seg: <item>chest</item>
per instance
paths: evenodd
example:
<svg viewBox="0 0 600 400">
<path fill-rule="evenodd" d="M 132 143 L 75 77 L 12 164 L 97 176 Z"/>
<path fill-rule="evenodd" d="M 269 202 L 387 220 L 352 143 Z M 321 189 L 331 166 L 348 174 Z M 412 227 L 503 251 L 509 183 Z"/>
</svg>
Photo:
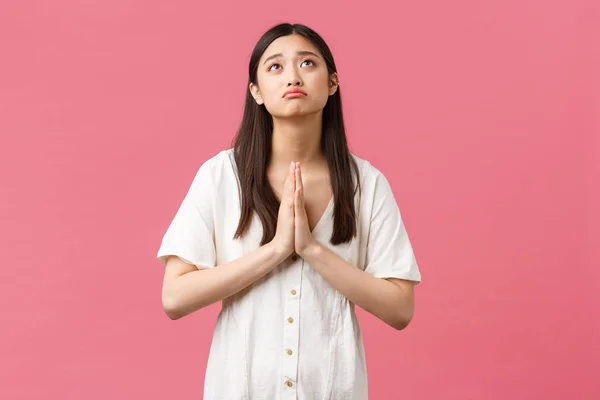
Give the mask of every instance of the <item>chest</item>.
<svg viewBox="0 0 600 400">
<path fill-rule="evenodd" d="M 364 184 L 362 190 L 363 196 L 355 196 L 358 228 L 357 236 L 349 243 L 334 245 L 329 242 L 334 229 L 333 216 L 335 207 L 330 179 L 328 171 L 317 171 L 319 174 L 311 174 L 303 171 L 304 199 L 307 217 L 313 238 L 352 264 L 362 267 L 364 260 L 364 248 L 368 231 L 368 223 L 372 201 L 366 201 L 367 208 L 360 199 L 368 199 L 369 186 Z M 219 201 L 215 202 L 215 218 L 214 222 L 215 246 L 218 264 L 229 262 L 236 259 L 260 246 L 263 231 L 261 222 L 256 214 L 253 215 L 249 229 L 243 238 L 233 238 L 240 220 L 241 210 L 241 199 L 239 195 L 239 184 L 236 172 L 233 166 L 218 180 L 217 188 Z M 273 177 L 267 170 L 267 179 L 274 192 L 275 196 L 279 199 L 284 186 L 285 178 L 285 172 Z M 313 272 L 311 268 L 306 268 L 307 274 Z M 314 280 L 320 280 L 315 275 Z"/>
<path fill-rule="evenodd" d="M 322 218 L 333 199 L 333 195 L 329 178 L 327 175 L 322 174 L 320 175 L 303 177 L 304 197 L 304 202 L 310 230 L 314 230 L 316 226 Z M 269 178 L 270 183 L 277 197 L 281 202 L 281 193 L 283 193 L 284 185 L 280 179 L 273 179 Z"/>
</svg>

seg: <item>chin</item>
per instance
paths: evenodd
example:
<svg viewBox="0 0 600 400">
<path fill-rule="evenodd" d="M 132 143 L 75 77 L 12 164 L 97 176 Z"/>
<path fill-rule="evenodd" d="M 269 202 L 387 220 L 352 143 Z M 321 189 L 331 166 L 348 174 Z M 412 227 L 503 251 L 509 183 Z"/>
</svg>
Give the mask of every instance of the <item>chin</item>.
<svg viewBox="0 0 600 400">
<path fill-rule="evenodd" d="M 279 119 L 304 117 L 309 116 L 322 112 L 323 108 L 310 107 L 312 108 L 297 108 L 285 110 L 277 110 L 279 111 L 271 114 L 274 118 L 281 118 Z"/>
</svg>

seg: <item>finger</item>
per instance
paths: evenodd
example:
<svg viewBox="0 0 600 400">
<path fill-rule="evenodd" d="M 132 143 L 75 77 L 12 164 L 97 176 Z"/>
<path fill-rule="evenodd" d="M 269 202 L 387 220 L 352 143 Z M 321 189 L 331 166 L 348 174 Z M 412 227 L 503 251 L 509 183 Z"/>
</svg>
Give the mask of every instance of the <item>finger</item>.
<svg viewBox="0 0 600 400">
<path fill-rule="evenodd" d="M 284 188 L 283 194 L 285 195 L 289 187 L 290 183 L 289 175 L 289 169 L 285 179 L 284 182 Z"/>
<path fill-rule="evenodd" d="M 288 174 L 286 176 L 284 183 L 284 188 L 287 189 L 290 183 L 291 179 L 291 172 L 293 171 L 294 167 L 294 163 L 292 162 L 289 166 L 288 170 Z"/>
<path fill-rule="evenodd" d="M 300 211 L 303 207 L 304 205 L 303 192 L 303 188 L 301 183 L 300 170 L 296 168 L 295 173 L 295 184 L 296 188 L 295 193 L 295 201 L 296 209 Z"/>
<path fill-rule="evenodd" d="M 286 183 L 289 182 L 293 181 L 294 176 L 295 164 L 293 161 L 289 166 L 288 170 L 288 174 L 286 176 L 285 181 Z"/>
<path fill-rule="evenodd" d="M 297 174 L 296 175 L 296 186 L 301 188 L 303 191 L 303 186 L 302 179 L 300 162 L 297 162 L 296 165 Z"/>
<path fill-rule="evenodd" d="M 302 205 L 302 201 L 300 193 L 300 189 L 297 188 L 295 192 L 294 201 L 294 207 L 297 214 L 298 216 Z"/>
<path fill-rule="evenodd" d="M 296 187 L 295 182 L 295 164 L 293 161 L 290 165 L 290 167 L 287 179 L 289 182 L 289 187 L 287 193 L 286 191 L 286 196 L 290 204 L 290 205 L 294 203 L 294 195 Z"/>
<path fill-rule="evenodd" d="M 288 169 L 288 173 L 286 176 L 283 187 L 283 190 L 280 195 L 281 199 L 280 198 L 281 202 L 285 201 L 288 197 L 288 193 L 291 182 L 290 175 L 289 171 L 291 171 L 291 165 L 292 167 L 291 163 Z"/>
</svg>

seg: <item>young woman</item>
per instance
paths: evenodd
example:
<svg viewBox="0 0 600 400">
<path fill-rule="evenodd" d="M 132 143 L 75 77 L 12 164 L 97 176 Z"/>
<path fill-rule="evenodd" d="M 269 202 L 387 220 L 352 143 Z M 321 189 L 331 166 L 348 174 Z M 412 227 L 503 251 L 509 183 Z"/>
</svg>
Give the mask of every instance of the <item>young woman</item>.
<svg viewBox="0 0 600 400">
<path fill-rule="evenodd" d="M 202 163 L 179 209 L 164 236 L 157 257 L 166 266 L 162 294 L 164 310 L 174 320 L 221 300 L 223 305 L 216 324 L 205 378 L 204 399 L 310 399 L 367 399 L 367 381 L 364 348 L 354 306 L 360 306 L 397 330 L 407 327 L 414 313 L 414 285 L 422 279 L 396 202 L 386 177 L 367 161 L 349 152 L 344 127 L 338 78 L 332 54 L 320 35 L 303 25 L 280 24 L 267 31 L 258 42 L 250 58 L 248 87 L 243 119 L 232 148 L 220 152 Z"/>
</svg>

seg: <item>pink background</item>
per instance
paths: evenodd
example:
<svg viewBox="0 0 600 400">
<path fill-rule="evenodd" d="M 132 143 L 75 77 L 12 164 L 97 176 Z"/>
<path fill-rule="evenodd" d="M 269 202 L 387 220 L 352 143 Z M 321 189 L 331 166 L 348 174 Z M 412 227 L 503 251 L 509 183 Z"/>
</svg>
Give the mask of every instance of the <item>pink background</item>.
<svg viewBox="0 0 600 400">
<path fill-rule="evenodd" d="M 457 1 L 394 2 L 370 1 L 368 5 L 314 1 L 297 2 L 101 1 L 1 1 L 0 5 L 0 244 L 4 262 L 0 271 L 0 399 L 200 399 L 217 304 L 175 322 L 168 319 L 161 309 L 160 292 L 163 268 L 155 256 L 164 233 L 202 161 L 228 147 L 241 117 L 250 51 L 264 30 L 282 21 L 302 22 L 318 31 L 329 44 L 337 61 L 351 150 L 385 172 L 394 188 L 424 279 L 418 288 L 415 319 L 406 331 L 397 332 L 359 309 L 365 339 L 371 399 L 600 399 L 600 256 L 598 248 L 600 213 L 600 15 L 597 1 Z"/>
</svg>

